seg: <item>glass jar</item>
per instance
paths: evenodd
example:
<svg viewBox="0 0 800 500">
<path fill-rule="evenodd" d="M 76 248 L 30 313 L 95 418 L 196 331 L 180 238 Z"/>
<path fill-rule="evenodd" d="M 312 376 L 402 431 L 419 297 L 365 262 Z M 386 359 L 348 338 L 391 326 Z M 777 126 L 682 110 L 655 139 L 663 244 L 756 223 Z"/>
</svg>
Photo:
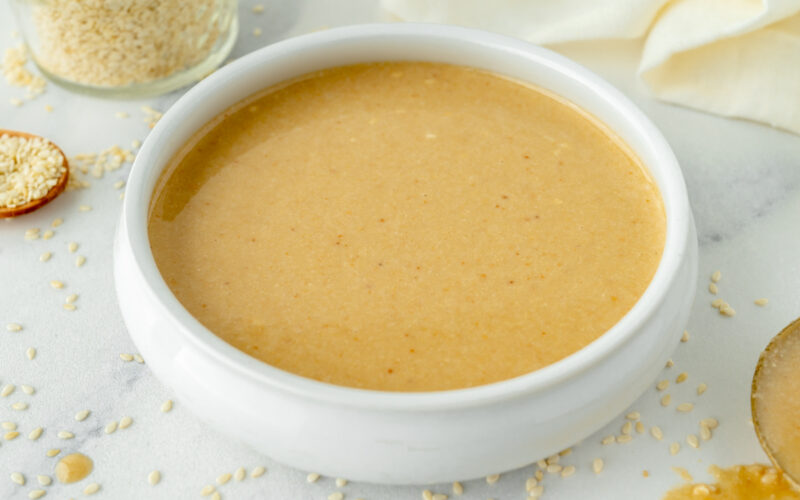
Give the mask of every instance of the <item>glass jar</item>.
<svg viewBox="0 0 800 500">
<path fill-rule="evenodd" d="M 22 33 L 32 58 L 44 75 L 56 83 L 75 91 L 111 97 L 138 97 L 161 94 L 199 80 L 217 68 L 232 50 L 238 30 L 237 0 L 11 0 Z"/>
</svg>

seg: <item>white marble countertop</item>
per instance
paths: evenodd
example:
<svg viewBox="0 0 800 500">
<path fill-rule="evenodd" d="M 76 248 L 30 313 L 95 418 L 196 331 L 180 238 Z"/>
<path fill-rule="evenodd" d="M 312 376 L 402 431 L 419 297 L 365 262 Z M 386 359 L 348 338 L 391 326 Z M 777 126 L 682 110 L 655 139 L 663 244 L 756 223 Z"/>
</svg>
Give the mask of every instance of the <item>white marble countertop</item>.
<svg viewBox="0 0 800 500">
<path fill-rule="evenodd" d="M 16 384 L 17 390 L 0 401 L 0 421 L 17 422 L 21 435 L 16 440 L 0 440 L 0 498 L 26 498 L 31 489 L 46 489 L 48 498 L 81 498 L 89 481 L 101 484 L 97 499 L 197 499 L 203 486 L 240 467 L 266 466 L 266 475 L 217 487 L 225 499 L 323 499 L 340 490 L 350 499 L 419 499 L 423 487 L 390 487 L 352 483 L 338 489 L 330 477 L 308 485 L 306 472 L 284 467 L 213 431 L 176 403 L 171 413 L 161 413 L 161 404 L 172 396 L 141 363 L 122 361 L 118 355 L 135 351 L 122 323 L 113 291 L 111 243 L 120 208 L 119 192 L 112 184 L 127 177 L 128 164 L 83 190 L 70 191 L 39 212 L 0 224 L 0 384 Z M 698 228 L 700 243 L 700 282 L 688 330 L 692 336 L 674 352 L 675 367 L 663 370 L 673 402 L 667 409 L 658 404 L 662 393 L 650 389 L 630 408 L 641 413 L 643 423 L 662 427 L 665 440 L 635 434 L 632 443 L 601 446 L 602 437 L 619 432 L 624 415 L 578 446 L 561 462 L 577 466 L 574 477 L 545 476 L 545 498 L 656 499 L 680 480 L 669 466 L 682 466 L 703 481 L 708 466 L 766 461 L 750 426 L 749 389 L 755 361 L 768 340 L 800 312 L 800 137 L 751 123 L 719 118 L 659 103 L 649 98 L 634 75 L 639 46 L 635 41 L 561 46 L 557 49 L 599 73 L 631 97 L 663 131 L 682 163 Z M 42 96 L 17 108 L 8 103 L 25 92 L 0 81 L 0 127 L 39 133 L 57 142 L 70 155 L 99 151 L 116 143 L 127 148 L 134 139 L 143 140 L 148 132 L 139 107 L 146 104 L 165 111 L 181 92 L 145 101 L 109 101 L 71 94 L 51 84 Z M 237 56 L 284 37 L 335 25 L 387 19 L 372 1 L 267 1 L 262 15 L 252 14 L 249 0 L 241 6 L 242 30 L 233 55 Z M 38 486 L 36 474 L 52 475 L 56 459 L 45 455 L 50 448 L 84 452 L 96 462 L 89 479 L 73 485 Z M 481 480 L 464 482 L 464 499 L 525 499 L 524 481 L 535 471 L 535 465 L 506 473 L 492 486 Z M 721 269 L 720 295 L 738 311 L 734 318 L 721 317 L 710 305 L 707 276 Z M 713 438 L 696 450 L 685 444 L 686 434 L 697 433 L 699 419 L 712 416 L 720 420 Z M 18 43 L 7 1 L 0 4 L 0 50 Z M 50 240 L 25 241 L 24 232 L 31 227 L 47 229 L 57 216 L 65 220 Z M 106 435 L 104 426 L 127 415 L 134 419 L 131 427 Z M 67 294 L 79 293 L 74 313 L 61 308 Z M 676 402 L 693 401 L 696 409 L 687 414 L 675 412 Z M 595 476 L 590 465 L 596 456 L 605 460 L 605 471 Z M 25 474 L 28 484 L 20 487 L 8 478 L 14 470 Z M 147 473 L 157 469 L 163 476 L 159 485 L 149 486 Z M 40 425 L 45 431 L 35 442 L 25 436 Z M 673 381 L 679 372 L 688 372 L 688 381 L 677 386 Z M 10 406 L 18 400 L 30 404 L 26 411 L 15 411 Z M 7 332 L 4 325 L 13 322 L 23 325 L 21 332 Z M 680 441 L 682 451 L 671 457 L 668 444 Z M 758 297 L 769 297 L 769 305 L 761 309 L 752 303 Z M 87 408 L 92 414 L 79 423 L 73 415 Z M 58 439 L 61 429 L 75 433 L 74 440 Z M 450 485 L 433 485 L 432 491 L 450 494 Z M 50 280 L 63 280 L 64 290 L 51 289 Z M 87 257 L 83 268 L 73 265 L 77 254 Z M 22 392 L 21 383 L 36 388 L 33 396 Z M 45 250 L 54 254 L 48 263 L 38 261 Z M 708 391 L 697 397 L 696 386 L 706 382 Z M 38 351 L 33 361 L 25 355 L 30 346 Z M 73 255 L 66 246 L 73 241 L 80 245 Z M 130 119 L 115 118 L 117 111 L 128 111 Z M 83 203 L 94 208 L 86 213 L 77 209 Z M 262 36 L 251 34 L 254 27 L 262 28 Z M 531 461 L 541 458 L 531 449 Z"/>
</svg>

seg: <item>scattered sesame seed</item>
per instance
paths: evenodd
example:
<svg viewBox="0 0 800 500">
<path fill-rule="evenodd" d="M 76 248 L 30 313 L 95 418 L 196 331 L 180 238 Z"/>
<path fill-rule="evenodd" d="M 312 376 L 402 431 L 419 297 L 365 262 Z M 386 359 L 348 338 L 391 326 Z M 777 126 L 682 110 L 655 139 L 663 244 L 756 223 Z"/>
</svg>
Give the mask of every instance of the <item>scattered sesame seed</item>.
<svg viewBox="0 0 800 500">
<path fill-rule="evenodd" d="M 75 311 L 77 308 L 74 304 L 70 303 L 65 303 L 63 306 L 64 309 L 70 311 Z"/>
<path fill-rule="evenodd" d="M 55 289 L 61 289 L 64 287 L 64 283 L 62 281 L 56 280 L 52 280 L 50 283 L 51 287 Z"/>
<path fill-rule="evenodd" d="M 231 477 L 232 479 L 232 474 L 228 473 L 223 473 L 225 474 L 222 474 L 216 478 L 216 482 L 220 485 L 223 485 L 230 481 Z"/>
<path fill-rule="evenodd" d="M 633 425 L 631 421 L 627 421 L 622 425 L 621 432 L 624 435 L 630 435 L 632 431 Z"/>
<path fill-rule="evenodd" d="M 20 387 L 23 392 L 28 395 L 33 395 L 35 392 L 35 388 L 29 385 L 22 384 Z"/>
<path fill-rule="evenodd" d="M 639 420 L 641 417 L 640 412 L 636 411 L 632 412 L 631 412 L 626 415 L 626 418 L 630 420 Z"/>
<path fill-rule="evenodd" d="M 78 248 L 78 243 L 74 242 L 69 242 L 68 245 L 68 250 L 70 253 L 74 253 Z"/>
<path fill-rule="evenodd" d="M 611 444 L 615 442 L 615 437 L 612 435 L 610 435 L 605 437 L 601 440 L 601 444 L 603 445 L 607 445 Z"/>
<path fill-rule="evenodd" d="M 661 398 L 660 403 L 663 407 L 669 406 L 669 405 L 671 401 L 671 396 L 670 394 L 666 394 Z"/>
<path fill-rule="evenodd" d="M 341 478 L 337 478 L 335 481 L 336 486 L 339 488 L 341 488 L 347 485 L 348 480 Z"/>
<path fill-rule="evenodd" d="M 142 364 L 144 363 L 144 360 L 141 355 L 137 354 L 133 354 L 133 358 L 137 363 Z"/>
<path fill-rule="evenodd" d="M 89 205 L 80 205 L 78 208 L 79 211 L 84 212 L 91 211 L 92 209 L 93 208 Z"/>
<path fill-rule="evenodd" d="M 48 240 L 52 238 L 53 237 L 55 233 L 51 230 L 47 230 L 42 234 L 42 238 L 45 240 Z"/>
<path fill-rule="evenodd" d="M 542 459 L 541 459 L 537 461 L 537 465 L 539 468 L 540 469 L 544 469 L 546 468 L 548 464 L 547 464 L 546 460 Z M 613 441 L 613 436 L 609 436 L 612 438 L 612 443 Z"/>
<path fill-rule="evenodd" d="M 216 489 L 214 485 L 205 485 L 201 490 L 200 495 L 203 496 L 207 496 L 213 493 Z"/>
<path fill-rule="evenodd" d="M 320 477 L 320 475 L 316 473 L 309 473 L 306 478 L 307 482 L 309 483 L 313 483 L 317 481 Z"/>
<path fill-rule="evenodd" d="M 107 434 L 111 434 L 117 430 L 118 423 L 115 421 L 111 422 L 105 426 L 104 431 Z"/>
<path fill-rule="evenodd" d="M 266 471 L 266 469 L 262 466 L 256 466 L 251 473 L 251 478 L 256 478 L 262 476 Z"/>
<path fill-rule="evenodd" d="M 22 473 L 18 472 L 12 472 L 10 475 L 11 481 L 21 486 L 23 486 L 26 484 L 26 480 L 24 475 Z"/>
<path fill-rule="evenodd" d="M 166 400 L 161 406 L 161 412 L 166 413 L 171 411 L 173 407 L 173 401 L 171 400 Z"/>
<path fill-rule="evenodd" d="M 544 485 L 538 485 L 528 492 L 529 494 L 528 500 L 532 500 L 531 499 L 535 500 L 541 497 L 543 493 L 544 489 Z"/>
<path fill-rule="evenodd" d="M 28 408 L 28 404 L 24 402 L 16 402 L 10 407 L 14 410 L 19 411 L 23 411 L 27 409 Z"/>
<path fill-rule="evenodd" d="M 489 474 L 491 475 L 487 475 L 485 479 L 487 483 L 491 485 L 496 483 L 499 479 L 500 478 L 500 474 Z M 548 471 L 550 467 L 551 466 L 548 466 Z"/>
<path fill-rule="evenodd" d="M 690 335 L 688 331 L 686 330 L 684 330 L 684 331 L 681 338 L 681 342 L 685 342 L 684 343 L 689 341 Z"/>
<path fill-rule="evenodd" d="M 665 366 L 666 368 L 670 368 L 674 366 L 674 363 L 672 359 L 668 359 Z"/>
<path fill-rule="evenodd" d="M 717 309 L 720 309 L 725 302 L 720 298 L 716 298 L 718 299 L 714 299 L 711 303 L 711 306 Z"/>
<path fill-rule="evenodd" d="M 45 262 L 49 260 L 51 258 L 52 254 L 51 252 L 47 251 L 40 255 L 39 259 L 41 262 Z"/>
<path fill-rule="evenodd" d="M 92 495 L 98 492 L 101 486 L 97 483 L 91 483 L 85 487 L 83 491 L 84 495 Z"/>
<path fill-rule="evenodd" d="M 700 437 L 703 441 L 707 441 L 711 439 L 712 435 L 711 429 L 709 427 L 700 425 Z"/>
<path fill-rule="evenodd" d="M 125 429 L 129 427 L 133 423 L 133 419 L 129 416 L 125 416 L 120 419 L 119 424 L 119 426 L 118 424 L 119 429 Z"/>
<path fill-rule="evenodd" d="M 645 428 L 644 424 L 640 421 L 637 421 L 635 425 L 636 432 L 640 434 L 644 433 L 645 429 Z"/>
<path fill-rule="evenodd" d="M 17 428 L 17 424 L 13 422 L 7 421 L 0 423 L 0 427 L 1 427 L 5 430 L 16 430 Z"/>
<path fill-rule="evenodd" d="M 561 477 L 564 478 L 572 476 L 576 471 L 576 467 L 573 465 L 567 465 L 561 472 Z"/>
<path fill-rule="evenodd" d="M 550 465 L 551 464 L 557 464 L 560 460 L 560 456 L 556 454 L 550 456 L 546 458 L 546 464 Z"/>
<path fill-rule="evenodd" d="M 547 466 L 546 471 L 551 474 L 555 474 L 560 473 L 563 468 L 560 464 L 551 464 Z M 487 476 L 487 483 L 489 482 Z"/>
<path fill-rule="evenodd" d="M 86 260 L 86 257 L 81 255 L 76 257 L 75 264 L 76 267 L 81 267 L 85 264 Z"/>
<path fill-rule="evenodd" d="M 77 421 L 83 421 L 87 418 L 90 413 L 90 410 L 86 409 L 80 411 L 75 414 L 74 419 Z"/>
<path fill-rule="evenodd" d="M 70 294 L 65 298 L 65 302 L 68 304 L 72 304 L 78 299 L 78 295 L 76 294 Z"/>
<path fill-rule="evenodd" d="M 463 485 L 459 482 L 455 481 L 457 482 L 453 482 L 452 487 L 452 491 L 454 495 L 462 495 L 464 491 Z"/>
<path fill-rule="evenodd" d="M 234 479 L 237 481 L 241 481 L 245 479 L 246 477 L 246 471 L 244 467 L 241 467 L 237 468 L 233 475 Z"/>
<path fill-rule="evenodd" d="M 121 359 L 126 362 L 129 362 L 133 360 L 133 356 L 131 354 L 125 353 L 120 353 L 122 354 L 119 354 L 120 359 Z"/>
<path fill-rule="evenodd" d="M 697 449 L 700 445 L 697 436 L 693 434 L 689 434 L 686 438 L 686 442 L 692 447 Z"/>
<path fill-rule="evenodd" d="M 448 496 L 444 494 L 438 493 L 440 494 L 434 494 L 432 498 L 432 500 L 447 500 L 448 498 Z"/>
<path fill-rule="evenodd" d="M 23 105 L 23 101 L 21 99 L 17 98 L 11 98 L 9 101 L 11 105 L 18 107 Z"/>
<path fill-rule="evenodd" d="M 22 330 L 23 329 L 21 325 L 17 323 L 10 323 L 6 325 L 6 327 L 7 331 L 12 332 L 18 332 Z"/>
<path fill-rule="evenodd" d="M 680 404 L 676 407 L 677 411 L 682 412 L 691 412 L 694 407 L 694 403 L 690 403 L 686 402 L 688 403 L 682 403 Z"/>
<path fill-rule="evenodd" d="M 134 139 L 131 143 L 131 144 L 133 148 L 137 148 L 141 146 L 141 141 L 137 139 Z"/>
<path fill-rule="evenodd" d="M 592 463 L 592 468 L 595 474 L 599 474 L 603 471 L 604 467 L 604 463 L 603 459 L 599 458 L 595 458 Z"/>
<path fill-rule="evenodd" d="M 713 272 L 711 276 L 711 281 L 715 283 L 718 283 L 721 279 L 722 276 L 721 271 L 717 270 Z"/>
<path fill-rule="evenodd" d="M 708 289 L 710 293 L 716 295 L 718 292 L 718 286 L 714 283 L 713 282 L 708 285 Z"/>
<path fill-rule="evenodd" d="M 335 493 L 331 493 L 327 498 L 329 500 L 343 500 L 344 496 L 343 493 L 339 492 L 333 492 Z"/>
<path fill-rule="evenodd" d="M 36 440 L 42 435 L 43 431 L 42 427 L 37 427 L 28 434 L 28 439 L 31 440 Z"/>
<path fill-rule="evenodd" d="M 129 117 L 129 113 L 123 111 L 119 111 L 115 113 L 115 117 L 120 119 L 124 119 Z"/>
<path fill-rule="evenodd" d="M 52 221 L 51 226 L 52 228 L 56 228 L 62 224 L 63 224 L 63 219 L 61 218 L 57 218 Z"/>
<path fill-rule="evenodd" d="M 221 500 L 221 495 L 218 491 L 214 491 L 216 492 L 213 492 L 210 498 L 212 499 L 210 500 Z"/>
<path fill-rule="evenodd" d="M 57 437 L 61 439 L 70 439 L 74 438 L 74 434 L 72 432 L 66 431 L 60 431 L 57 433 Z"/>
<path fill-rule="evenodd" d="M 30 491 L 28 494 L 28 498 L 34 500 L 42 498 L 46 493 L 46 491 L 41 489 L 37 489 Z"/>
<path fill-rule="evenodd" d="M 754 300 L 754 302 L 755 305 L 763 307 L 767 305 L 769 301 L 767 298 L 761 298 Z"/>
<path fill-rule="evenodd" d="M 702 383 L 698 385 L 697 390 L 697 395 L 701 395 L 706 392 L 707 388 L 707 385 L 704 383 Z"/>
<path fill-rule="evenodd" d="M 722 315 L 726 316 L 731 317 L 735 316 L 736 312 L 729 304 L 723 304 L 720 308 L 719 310 Z"/>
<path fill-rule="evenodd" d="M 262 34 L 262 30 L 259 28 L 254 28 L 252 31 L 253 36 L 259 36 Z"/>
<path fill-rule="evenodd" d="M 33 360 L 36 356 L 37 352 L 35 348 L 32 347 L 28 347 L 26 351 L 26 355 L 29 360 Z"/>
<path fill-rule="evenodd" d="M 572 448 L 567 448 L 559 452 L 559 456 L 561 456 L 563 457 L 571 455 L 572 451 Z"/>
<path fill-rule="evenodd" d="M 47 457 L 54 457 L 59 454 L 61 450 L 59 449 L 51 449 L 46 452 Z"/>
<path fill-rule="evenodd" d="M 6 441 L 10 441 L 18 437 L 20 432 L 16 431 L 10 431 L 6 433 L 5 432 L 4 438 Z"/>
<path fill-rule="evenodd" d="M 252 7 L 252 12 L 256 14 L 258 14 L 264 12 L 264 6 L 261 4 L 257 4 Z"/>
<path fill-rule="evenodd" d="M 154 486 L 155 485 L 159 483 L 161 479 L 161 474 L 158 470 L 154 470 L 149 473 L 147 478 L 149 484 Z"/>
<path fill-rule="evenodd" d="M 677 442 L 672 442 L 669 448 L 670 455 L 675 455 L 679 452 L 680 448 L 680 444 Z"/>
<path fill-rule="evenodd" d="M 525 490 L 529 492 L 538 485 L 538 479 L 534 477 L 531 477 L 526 480 Z"/>
<path fill-rule="evenodd" d="M 54 108 L 50 105 L 45 105 L 44 108 L 47 113 L 52 112 Z"/>
<path fill-rule="evenodd" d="M 429 490 L 423 490 L 422 492 L 422 496 L 423 500 L 432 500 L 433 496 L 432 492 Z"/>
<path fill-rule="evenodd" d="M 114 183 L 113 186 L 115 189 L 119 189 L 123 187 L 125 185 L 125 181 L 121 180 Z"/>
<path fill-rule="evenodd" d="M 663 431 L 657 426 L 651 426 L 650 431 L 651 435 L 656 439 L 660 441 L 663 439 Z"/>
<path fill-rule="evenodd" d="M 40 484 L 44 486 L 48 486 L 53 483 L 52 482 L 52 478 L 50 476 L 44 475 L 37 475 L 37 480 Z"/>
<path fill-rule="evenodd" d="M 6 397 L 12 394 L 14 391 L 16 387 L 12 384 L 6 384 L 0 391 L 0 397 Z"/>
<path fill-rule="evenodd" d="M 678 384 L 682 383 L 688 379 L 688 373 L 684 372 L 681 372 L 676 378 L 676 383 Z"/>
<path fill-rule="evenodd" d="M 621 435 L 616 437 L 616 442 L 620 444 L 623 444 L 631 442 L 633 438 L 631 435 Z"/>
<path fill-rule="evenodd" d="M 719 425 L 717 419 L 713 418 L 708 418 L 701 420 L 700 425 L 703 426 L 707 427 L 711 429 L 715 429 Z"/>
</svg>

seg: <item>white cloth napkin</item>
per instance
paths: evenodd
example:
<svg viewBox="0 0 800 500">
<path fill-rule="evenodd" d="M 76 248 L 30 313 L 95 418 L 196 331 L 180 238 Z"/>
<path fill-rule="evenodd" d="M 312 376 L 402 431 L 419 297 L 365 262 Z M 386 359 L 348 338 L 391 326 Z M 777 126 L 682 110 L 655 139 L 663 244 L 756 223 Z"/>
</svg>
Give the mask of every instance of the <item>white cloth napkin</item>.
<svg viewBox="0 0 800 500">
<path fill-rule="evenodd" d="M 465 25 L 502 33 L 545 45 L 584 40 L 646 37 L 638 71 L 640 76 L 657 98 L 677 104 L 722 115 L 759 121 L 800 134 L 800 0 L 443 0 L 382 0 L 386 9 L 404 20 Z"/>
</svg>

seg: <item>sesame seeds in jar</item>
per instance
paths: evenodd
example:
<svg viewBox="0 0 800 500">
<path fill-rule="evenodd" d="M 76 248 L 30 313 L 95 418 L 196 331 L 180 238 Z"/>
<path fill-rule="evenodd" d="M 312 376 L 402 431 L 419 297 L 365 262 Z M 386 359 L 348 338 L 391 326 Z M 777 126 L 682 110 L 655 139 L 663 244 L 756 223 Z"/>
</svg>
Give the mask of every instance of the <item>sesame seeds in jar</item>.
<svg viewBox="0 0 800 500">
<path fill-rule="evenodd" d="M 24 35 L 33 59 L 46 76 L 71 89 L 104 95 L 124 97 L 150 95 L 166 92 L 200 79 L 218 66 L 230 52 L 237 33 L 236 0 L 85 0 L 13 0 L 21 31 Z"/>
</svg>

